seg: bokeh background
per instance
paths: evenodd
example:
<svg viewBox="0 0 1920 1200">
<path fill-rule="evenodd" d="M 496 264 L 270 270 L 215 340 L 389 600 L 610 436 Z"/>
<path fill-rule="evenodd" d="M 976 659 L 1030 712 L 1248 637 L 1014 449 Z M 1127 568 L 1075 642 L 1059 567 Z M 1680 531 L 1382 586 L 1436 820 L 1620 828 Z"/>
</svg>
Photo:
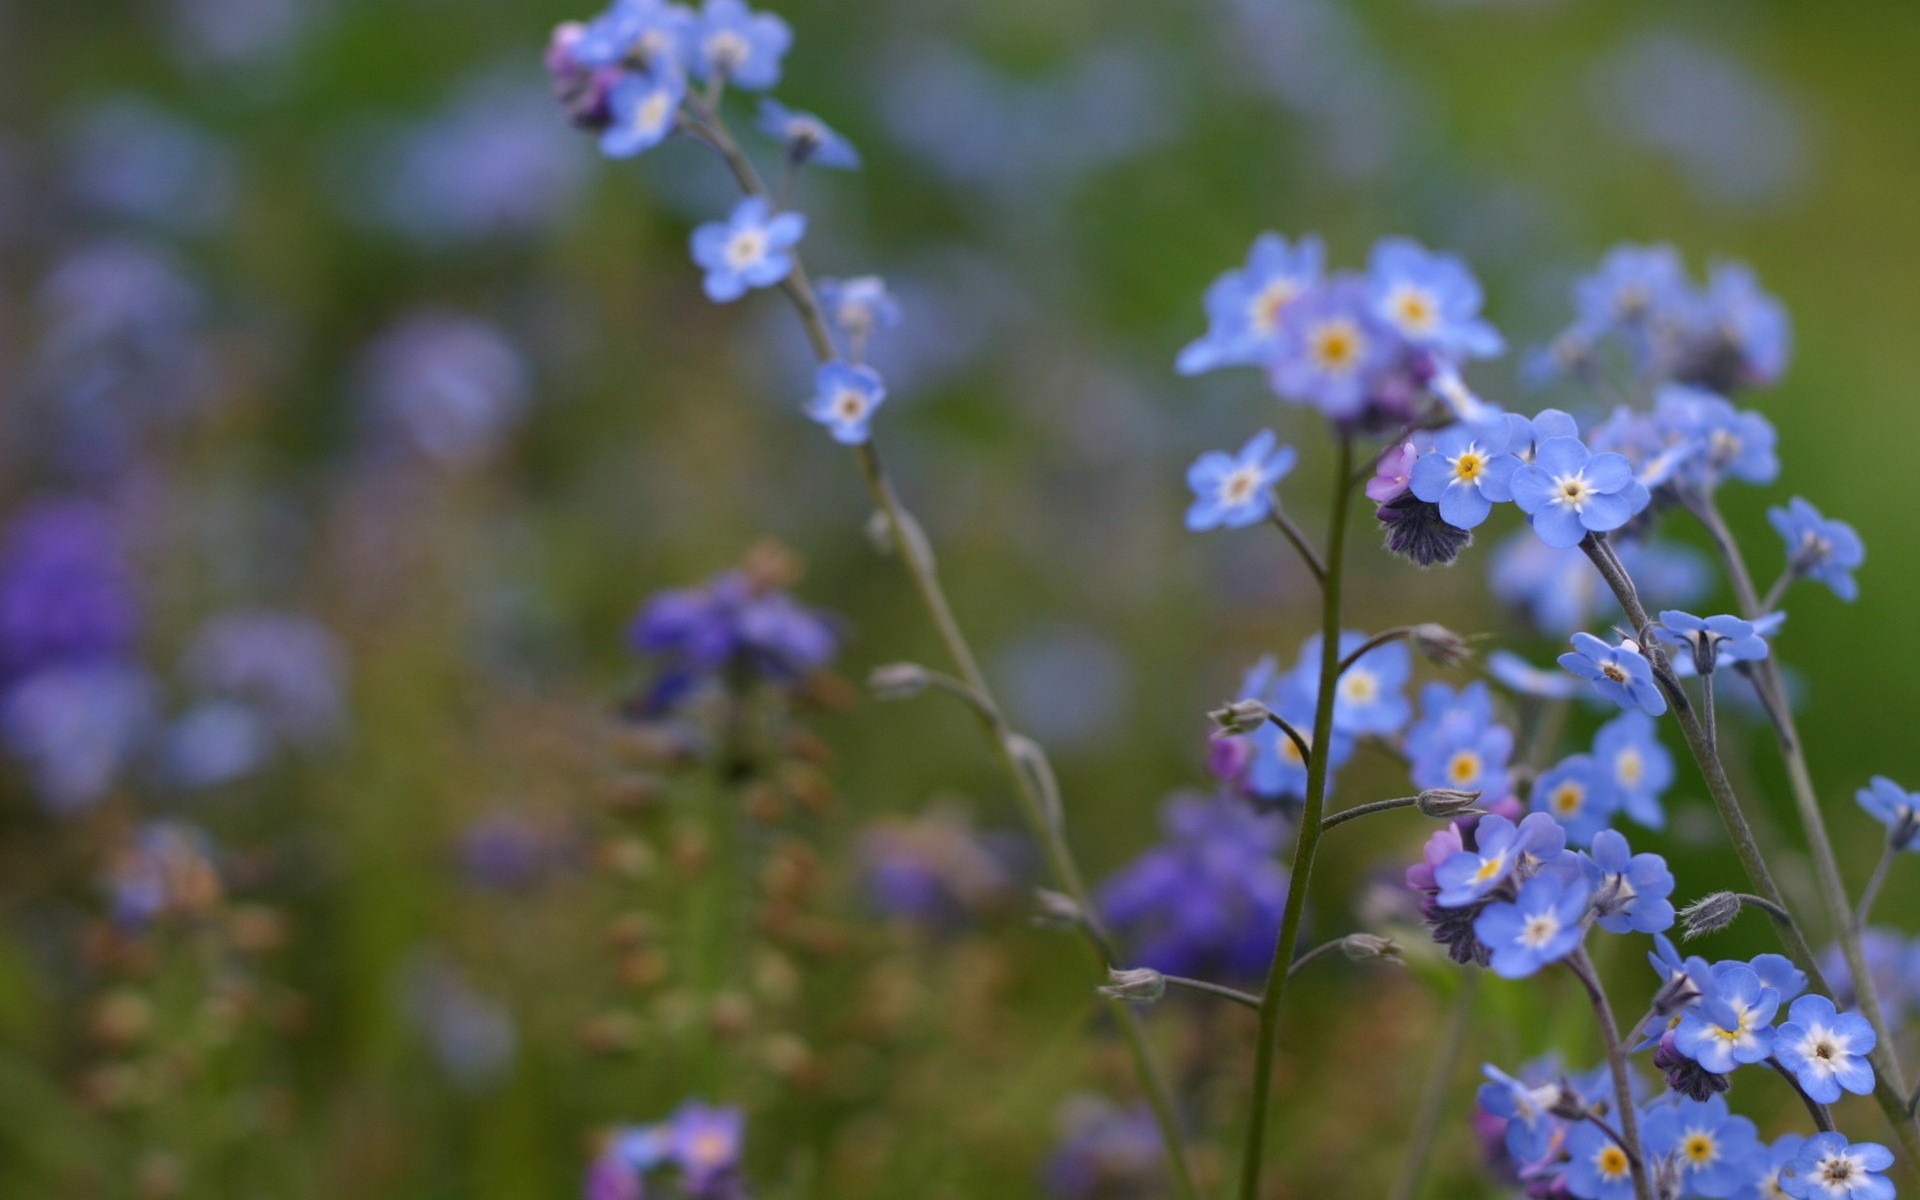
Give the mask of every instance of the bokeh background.
<svg viewBox="0 0 1920 1200">
<path fill-rule="evenodd" d="M 717 161 L 691 143 L 608 164 L 550 103 L 539 57 L 554 23 L 593 14 L 554 0 L 14 0 L 0 5 L 0 500 L 12 521 L 84 498 L 125 552 L 138 614 L 117 652 L 166 724 L 159 759 L 118 771 L 90 725 L 73 734 L 115 778 L 83 815 L 50 813 L 35 764 L 15 754 L 0 785 L 0 1190 L 9 1196 L 542 1198 L 574 1192 L 598 1128 L 661 1116 L 690 1093 L 747 1106 L 749 1171 L 764 1196 L 1035 1196 L 1074 1106 L 1135 1096 L 1076 957 L 1026 919 L 1019 894 L 938 932 L 886 917 L 860 887 L 869 830 L 929 810 L 1012 831 L 1018 813 L 967 715 L 937 701 L 885 705 L 843 686 L 805 720 L 819 742 L 755 843 L 756 901 L 798 904 L 818 939 L 743 947 L 744 982 L 717 1019 L 681 987 L 668 930 L 711 863 L 684 817 L 698 778 L 659 773 L 618 713 L 648 672 L 623 631 L 644 596 L 711 577 L 771 536 L 807 564 L 795 593 L 844 619 L 840 674 L 940 654 L 904 576 L 862 533 L 870 512 L 848 458 L 799 416 L 808 362 L 792 317 L 770 294 L 718 308 L 701 298 L 686 235 L 732 199 Z M 1741 258 L 1793 312 L 1797 350 L 1784 383 L 1753 401 L 1781 430 L 1782 484 L 1727 500 L 1767 579 L 1776 563 L 1763 509 L 1797 491 L 1858 526 L 1870 550 L 1858 606 L 1803 592 L 1780 650 L 1801 680 L 1812 760 L 1858 882 L 1878 839 L 1843 799 L 1872 772 L 1916 780 L 1908 448 L 1920 442 L 1910 326 L 1920 305 L 1920 12 L 1906 6 L 1611 0 L 793 0 L 778 7 L 798 35 L 779 96 L 823 115 L 863 149 L 865 171 L 811 176 L 801 192 L 816 270 L 887 275 L 906 319 L 883 353 L 889 459 L 939 547 L 953 597 L 1018 723 L 1053 750 L 1081 860 L 1100 878 L 1152 841 L 1162 798 L 1203 781 L 1205 713 L 1260 653 L 1291 654 L 1313 625 L 1310 582 L 1272 536 L 1187 534 L 1181 473 L 1192 456 L 1271 424 L 1303 451 L 1288 503 L 1317 528 L 1325 433 L 1243 373 L 1178 379 L 1172 357 L 1201 327 L 1200 292 L 1262 229 L 1321 233 L 1344 265 L 1393 232 L 1465 255 L 1515 351 L 1472 376 L 1487 397 L 1524 409 L 1565 397 L 1526 389 L 1519 363 L 1570 319 L 1568 285 L 1617 240 L 1674 242 L 1694 267 Z M 1402 970 L 1336 964 L 1304 981 L 1284 1025 L 1275 1196 L 1377 1195 L 1394 1174 L 1451 980 L 1418 962 Z M 102 949 L 100 871 L 133 820 L 185 817 L 217 837 L 235 933 L 217 953 L 195 935 Z M 1577 995 L 1541 984 L 1486 989 L 1443 1127 L 1430 1195 L 1489 1195 L 1466 1123 L 1475 1063 L 1588 1045 Z M 1485 567 L 1500 524 L 1455 569 L 1420 573 L 1363 543 L 1353 626 L 1438 620 L 1545 660 L 1555 645 L 1489 599 Z M 266 732 L 219 708 L 205 630 L 262 611 L 292 616 L 265 631 L 311 720 Z M 1233 1012 L 1156 1020 L 1203 1117 L 1203 1160 L 1231 1155 L 1249 1031 Z M 1411 817 L 1334 840 L 1309 916 L 1320 937 L 1362 924 L 1370 882 L 1418 853 Z M 1738 881 L 1690 768 L 1664 839 L 1687 897 Z M 1803 886 L 1776 762 L 1755 744 L 1741 781 L 1777 834 L 1789 888 Z M 1365 757 L 1341 778 L 1347 801 L 1398 793 L 1394 764 Z M 494 831 L 535 866 L 476 879 L 473 839 Z M 1902 912 L 1920 890 L 1896 874 L 1882 912 Z M 1649 979 L 1624 955 L 1616 978 L 1637 998 Z"/>
</svg>

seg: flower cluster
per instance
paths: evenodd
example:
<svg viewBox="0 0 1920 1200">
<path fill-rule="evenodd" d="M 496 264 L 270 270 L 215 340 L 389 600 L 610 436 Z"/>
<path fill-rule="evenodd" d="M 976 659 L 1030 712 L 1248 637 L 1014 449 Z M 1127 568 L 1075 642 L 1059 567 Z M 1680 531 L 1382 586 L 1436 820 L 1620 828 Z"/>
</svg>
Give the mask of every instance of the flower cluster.
<svg viewBox="0 0 1920 1200">
<path fill-rule="evenodd" d="M 690 1200 L 738 1200 L 746 1194 L 739 1170 L 745 1129 L 744 1114 L 734 1107 L 712 1107 L 689 1100 L 665 1120 L 655 1124 L 616 1128 L 607 1137 L 602 1151 L 588 1169 L 585 1191 L 586 1200 L 639 1200 L 652 1191 L 647 1182 L 663 1175 L 677 1178 L 681 1192 Z"/>
</svg>

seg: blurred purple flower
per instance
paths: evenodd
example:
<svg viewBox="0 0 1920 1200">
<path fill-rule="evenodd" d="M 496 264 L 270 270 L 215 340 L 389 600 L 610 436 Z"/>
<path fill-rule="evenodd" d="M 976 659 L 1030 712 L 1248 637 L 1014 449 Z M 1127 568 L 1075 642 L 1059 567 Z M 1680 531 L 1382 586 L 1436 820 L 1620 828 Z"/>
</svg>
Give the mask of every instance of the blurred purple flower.
<svg viewBox="0 0 1920 1200">
<path fill-rule="evenodd" d="M 530 371 L 525 359 L 500 328 L 481 319 L 451 311 L 422 308 L 400 319 L 362 352 L 358 370 L 360 388 L 376 425 L 396 434 L 419 453 L 446 466 L 470 466 L 494 452 L 518 424 L 530 401 Z"/>
<path fill-rule="evenodd" d="M 214 231 L 226 221 L 232 208 L 235 183 L 234 163 L 228 147 L 201 129 L 138 96 L 119 96 L 95 102 L 73 120 L 64 142 L 66 191 L 84 208 L 112 219 L 154 226 L 171 233 L 198 234 Z"/>
<path fill-rule="evenodd" d="M 418 952 L 402 969 L 403 996 L 408 1014 L 433 1051 L 435 1062 L 454 1086 L 468 1092 L 483 1091 L 503 1081 L 512 1071 L 519 1041 L 511 1010 L 502 1001 L 475 988 L 458 966 L 443 953 L 430 949 Z"/>
<path fill-rule="evenodd" d="M 1046 1166 L 1047 1192 L 1058 1200 L 1145 1200 L 1165 1194 L 1166 1180 L 1163 1142 L 1151 1110 L 1143 1102 L 1124 1108 L 1098 1097 L 1083 1095 L 1070 1098 L 1062 1112 L 1063 1140 Z"/>
<path fill-rule="evenodd" d="M 338 733 L 344 720 L 345 655 L 333 632 L 313 619 L 299 614 L 266 609 L 235 609 L 216 615 L 203 626 L 181 662 L 183 678 L 202 693 L 244 701 L 262 713 L 275 735 L 302 744 L 315 744 Z"/>
<path fill-rule="evenodd" d="M 865 891 L 875 907 L 888 916 L 902 918 L 935 930 L 950 929 L 992 910 L 1006 908 L 1015 898 L 1023 871 L 1024 845 L 1011 835 L 977 834 L 965 812 L 952 806 L 935 806 L 916 818 L 885 818 L 864 832 L 861 843 Z"/>
<path fill-rule="evenodd" d="M 114 786 L 143 745 L 156 720 L 157 703 L 154 685 L 144 672 L 126 665 L 98 663 L 47 668 L 13 684 L 0 698 L 0 732 L 9 751 L 23 763 L 43 806 L 62 815 L 87 808 L 101 800 Z"/>
<path fill-rule="evenodd" d="M 141 613 L 133 575 L 125 556 L 118 520 L 106 506 L 84 499 L 46 499 L 32 503 L 12 519 L 0 539 L 0 682 L 52 665 L 115 660 L 132 652 L 140 631 Z"/>
<path fill-rule="evenodd" d="M 635 652 L 658 659 L 664 669 L 642 704 L 651 716 L 671 710 L 704 685 L 741 674 L 774 683 L 788 683 L 827 665 L 838 648 L 839 634 L 829 616 L 803 606 L 786 593 L 757 582 L 746 571 L 728 571 L 702 587 L 665 591 L 650 599 L 629 627 L 628 643 Z"/>
<path fill-rule="evenodd" d="M 108 869 L 106 885 L 114 918 L 125 927 L 139 930 L 163 918 L 191 918 L 203 915 L 222 897 L 222 886 L 211 839 L 200 828 L 180 821 L 156 820 L 139 827 L 114 857 Z"/>
<path fill-rule="evenodd" d="M 457 860 L 465 880 L 477 887 L 516 890 L 536 888 L 577 863 L 576 841 L 565 831 L 517 812 L 497 810 L 474 821 L 461 832 L 456 847 Z"/>
</svg>

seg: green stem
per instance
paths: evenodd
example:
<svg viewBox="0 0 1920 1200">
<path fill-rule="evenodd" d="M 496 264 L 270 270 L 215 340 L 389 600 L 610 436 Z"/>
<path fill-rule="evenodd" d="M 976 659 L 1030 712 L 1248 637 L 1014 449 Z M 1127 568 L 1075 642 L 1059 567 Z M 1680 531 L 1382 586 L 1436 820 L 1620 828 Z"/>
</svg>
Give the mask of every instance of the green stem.
<svg viewBox="0 0 1920 1200">
<path fill-rule="evenodd" d="M 1173 975 L 1163 975 L 1162 978 L 1167 985 L 1208 994 L 1225 999 L 1252 1010 L 1258 1010 L 1259 998 L 1241 990 L 1203 980 Z"/>
<path fill-rule="evenodd" d="M 1417 1114 L 1407 1137 L 1402 1162 L 1388 1200 L 1414 1200 L 1432 1153 L 1452 1081 L 1464 1052 L 1470 1031 L 1480 978 L 1478 971 L 1470 970 L 1462 974 L 1460 987 L 1454 999 L 1452 1013 L 1440 1047 L 1434 1057 Z"/>
<path fill-rule="evenodd" d="M 1647 1175 L 1638 1128 L 1638 1118 L 1625 1049 L 1610 1004 L 1586 951 L 1583 945 L 1568 958 L 1568 965 L 1587 991 L 1602 1038 L 1615 1091 L 1621 1146 L 1627 1157 L 1637 1200 L 1653 1200 L 1653 1192 Z"/>
<path fill-rule="evenodd" d="M 1885 881 L 1898 852 L 1890 841 L 1884 849 L 1881 858 L 1863 891 L 1853 919 L 1855 930 L 1864 931 L 1867 926 L 1872 908 Z"/>
<path fill-rule="evenodd" d="M 1101 978 L 1114 961 L 1113 945 L 1065 840 L 1050 768 L 1036 745 L 1015 732 L 1006 721 L 938 579 L 931 550 L 922 528 L 902 503 L 871 442 L 855 447 L 857 461 L 877 508 L 885 515 L 896 545 L 925 608 L 961 680 L 978 700 L 977 712 L 1011 778 L 1028 823 L 1041 844 L 1057 887 L 1074 901 L 1081 915 L 1076 927 L 1081 931 Z M 1178 1194 L 1185 1200 L 1198 1198 L 1171 1089 L 1153 1056 L 1141 1016 L 1125 1004 L 1115 1004 L 1115 1017 L 1159 1127 Z M 743 192 L 766 198 L 769 193 L 749 158 L 742 152 L 719 113 L 716 99 L 689 95 L 690 132 L 717 150 Z M 825 363 L 837 359 L 829 324 L 798 250 L 792 252 L 792 269 L 781 285 L 801 320 L 816 358 Z"/>
<path fill-rule="evenodd" d="M 1920 1127 L 1906 1102 L 1909 1086 L 1893 1042 L 1876 983 L 1867 962 L 1847 894 L 1776 658 L 1772 654 L 1755 665 L 1751 675 L 1773 720 L 1790 787 L 1815 868 L 1814 872 L 1824 913 L 1845 958 L 1859 1009 L 1880 1036 L 1869 1058 L 1876 1072 L 1876 1097 L 1912 1163 L 1920 1163 Z M 1710 494 L 1687 494 L 1685 503 L 1706 529 L 1728 573 L 1743 616 L 1754 620 L 1766 612 L 1737 543 Z"/>
<path fill-rule="evenodd" d="M 1280 931 L 1261 998 L 1251 1097 L 1239 1190 L 1240 1200 L 1257 1200 L 1275 1055 L 1279 1011 L 1300 928 L 1324 815 L 1329 755 L 1317 752 L 1308 760 L 1306 793 Z M 1329 746 L 1340 662 L 1341 600 L 1349 503 L 1353 486 L 1353 435 L 1342 431 L 1333 478 L 1333 497 L 1323 590 L 1321 662 L 1312 741 L 1314 747 Z"/>
<path fill-rule="evenodd" d="M 1321 823 L 1323 832 L 1351 820 L 1381 812 L 1416 806 L 1421 799 L 1417 796 L 1410 796 L 1378 801 L 1352 807 L 1325 817 Z"/>
</svg>

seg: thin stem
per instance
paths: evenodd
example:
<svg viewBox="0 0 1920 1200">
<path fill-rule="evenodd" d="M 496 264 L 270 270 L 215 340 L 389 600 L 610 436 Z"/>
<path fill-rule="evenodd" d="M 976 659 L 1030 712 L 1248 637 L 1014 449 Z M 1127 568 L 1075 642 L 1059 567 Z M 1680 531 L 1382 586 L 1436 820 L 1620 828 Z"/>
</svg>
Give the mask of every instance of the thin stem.
<svg viewBox="0 0 1920 1200">
<path fill-rule="evenodd" d="M 1583 945 L 1567 959 L 1569 967 L 1585 988 L 1594 1010 L 1605 1050 L 1615 1092 L 1620 1132 L 1617 1139 L 1627 1155 L 1637 1200 L 1653 1200 L 1653 1194 L 1642 1157 L 1637 1114 L 1626 1052 L 1607 997 Z"/>
<path fill-rule="evenodd" d="M 1320 944 L 1303 953 L 1287 967 L 1286 974 L 1289 978 L 1316 960 L 1343 952 L 1347 938 L 1342 937 Z"/>
<path fill-rule="evenodd" d="M 1876 981 L 1868 966 L 1843 881 L 1775 655 L 1752 665 L 1751 677 L 1774 724 L 1790 787 L 1815 868 L 1815 876 L 1824 913 L 1845 958 L 1859 1009 L 1880 1036 L 1869 1058 L 1876 1074 L 1876 1097 L 1911 1161 L 1920 1161 L 1920 1126 L 1906 1102 L 1910 1090 L 1886 1020 Z M 1726 569 L 1744 618 L 1753 620 L 1765 613 L 1741 552 L 1710 494 L 1683 493 L 1683 501 L 1706 529 Z"/>
<path fill-rule="evenodd" d="M 1349 808 L 1325 817 L 1321 822 L 1321 828 L 1323 832 L 1343 823 L 1376 813 L 1416 806 L 1419 802 L 1419 796 L 1411 796 L 1378 801 Z"/>
<path fill-rule="evenodd" d="M 1581 1118 L 1599 1129 L 1604 1133 L 1632 1159 L 1638 1155 L 1638 1151 L 1628 1143 L 1624 1134 L 1612 1124 L 1596 1113 L 1588 1110 Z"/>
<path fill-rule="evenodd" d="M 975 709 L 1011 778 L 1027 820 L 1040 844 L 1057 886 L 1076 903 L 1081 916 L 1077 924 L 1102 975 L 1115 958 L 1112 943 L 1066 841 L 1048 789 L 1052 775 L 1038 746 L 1015 732 L 1004 717 L 938 579 L 931 548 L 921 526 L 903 504 L 871 441 L 854 448 L 856 460 L 876 506 L 884 515 L 919 596 L 960 678 L 976 702 Z M 1116 1004 L 1115 1017 L 1160 1130 L 1178 1194 L 1185 1200 L 1198 1198 L 1171 1090 L 1149 1047 L 1142 1017 L 1127 1005 Z M 735 141 L 718 111 L 718 88 L 704 97 L 690 93 L 686 104 L 694 119 L 687 127 L 720 154 L 743 193 L 767 198 L 768 192 L 752 163 Z M 799 317 L 815 356 L 824 363 L 837 357 L 829 323 L 798 250 L 792 252 L 792 269 L 781 285 Z"/>
<path fill-rule="evenodd" d="M 1749 880 L 1761 898 L 1783 911 L 1792 911 L 1771 874 L 1718 754 L 1658 646 L 1646 643 L 1660 683 Z M 1876 1097 L 1910 1159 L 1920 1160 L 1920 1127 L 1906 1107 L 1908 1091 L 1884 1035 L 1869 1056 L 1876 1073 Z M 1627 573 L 1603 535 L 1591 535 L 1580 544 L 1607 581 L 1636 631 L 1645 636 L 1651 622 Z M 1833 994 L 1817 959 L 1798 922 L 1775 923 L 1786 951 L 1818 992 Z M 1841 936 L 1852 978 L 1868 982 L 1854 985 L 1864 1013 L 1877 1031 L 1885 1027 L 1876 1018 L 1879 1004 L 1856 937 Z M 1789 717 L 1777 693 L 1766 698 L 1774 711 L 1791 777 L 1806 770 Z M 1729 572 L 1744 608 L 1752 601 L 1751 582 L 1733 547 L 1730 539 L 1715 538 L 1729 558 Z M 1794 788 L 1805 820 L 1810 800 L 1809 844 L 1815 843 L 1814 829 L 1830 860 L 1831 853 L 1808 778 L 1803 796 L 1799 783 Z M 1843 897 L 1831 919 L 1836 928 L 1845 926 L 1848 909 Z M 1770 670 L 1774 662 L 1770 656 L 1758 666 Z M 1754 674 L 1757 687 L 1765 675 Z"/>
<path fill-rule="evenodd" d="M 1434 1056 L 1416 1115 L 1407 1135 L 1401 1165 L 1388 1200 L 1413 1200 L 1426 1170 L 1443 1116 L 1452 1081 L 1464 1052 L 1471 1029 L 1480 976 L 1477 971 L 1469 970 L 1462 975 L 1460 988 L 1454 999 L 1452 1013 L 1440 1045 Z"/>
<path fill-rule="evenodd" d="M 1270 520 L 1293 546 L 1317 581 L 1324 586 L 1327 576 L 1327 567 L 1303 533 L 1276 502 L 1270 507 Z"/>
<path fill-rule="evenodd" d="M 1856 931 L 1864 931 L 1868 923 L 1871 910 L 1885 881 L 1898 852 L 1889 840 L 1868 883 L 1863 891 L 1853 918 L 1853 926 Z"/>
<path fill-rule="evenodd" d="M 1705 672 L 1700 677 L 1702 701 L 1703 723 L 1709 743 L 1718 754 L 1717 721 L 1715 713 L 1715 693 L 1713 672 Z"/>
<path fill-rule="evenodd" d="M 1794 1074 L 1776 1057 L 1769 1056 L 1765 1061 L 1766 1065 L 1774 1070 L 1784 1078 L 1803 1102 L 1815 1123 L 1821 1132 L 1835 1132 L 1835 1126 L 1830 1112 L 1826 1106 L 1815 1100 L 1805 1091 Z"/>
<path fill-rule="evenodd" d="M 1312 757 L 1311 746 L 1301 733 L 1290 723 L 1276 713 L 1269 710 L 1266 718 L 1281 730 L 1290 740 L 1299 754 L 1303 765 L 1309 763 Z"/>
<path fill-rule="evenodd" d="M 1319 754 L 1308 760 L 1306 793 L 1281 926 L 1261 998 L 1252 1087 L 1239 1190 L 1240 1200 L 1257 1200 L 1276 1047 L 1279 1011 L 1300 929 L 1324 815 L 1329 755 Z M 1339 435 L 1323 588 L 1321 663 L 1312 742 L 1320 747 L 1330 744 L 1333 709 L 1338 680 L 1341 602 L 1349 503 L 1353 485 L 1353 438 L 1345 430 Z"/>
<path fill-rule="evenodd" d="M 1760 603 L 1760 612 L 1763 614 L 1775 611 L 1790 585 L 1798 576 L 1790 562 L 1776 580 Z"/>
<path fill-rule="evenodd" d="M 1259 1007 L 1259 997 L 1237 989 L 1207 981 L 1172 975 L 1162 975 L 1166 984 L 1204 993 L 1227 999 L 1251 1010 L 1257 1011 Z"/>
<path fill-rule="evenodd" d="M 1369 638 L 1353 651 L 1342 659 L 1338 667 L 1338 673 L 1343 675 L 1368 653 L 1382 646 L 1407 637 L 1413 633 L 1414 626 L 1402 626 L 1388 629 Z"/>
</svg>

